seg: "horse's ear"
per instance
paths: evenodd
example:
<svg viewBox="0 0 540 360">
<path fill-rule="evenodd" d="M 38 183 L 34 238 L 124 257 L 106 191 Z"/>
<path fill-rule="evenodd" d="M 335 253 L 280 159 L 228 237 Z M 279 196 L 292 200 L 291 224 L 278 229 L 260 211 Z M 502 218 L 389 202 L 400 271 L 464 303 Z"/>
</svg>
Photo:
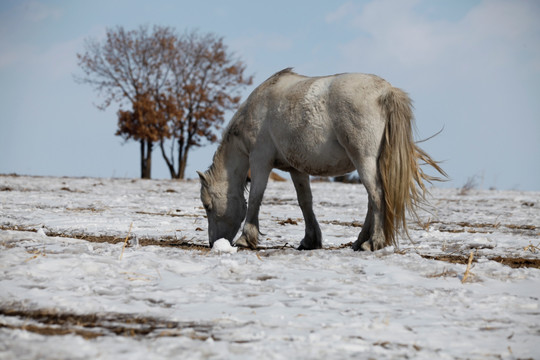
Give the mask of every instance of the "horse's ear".
<svg viewBox="0 0 540 360">
<path fill-rule="evenodd" d="M 206 174 L 199 171 L 197 171 L 197 173 L 199 176 L 202 184 L 207 185 L 208 185 L 208 180 Z"/>
</svg>

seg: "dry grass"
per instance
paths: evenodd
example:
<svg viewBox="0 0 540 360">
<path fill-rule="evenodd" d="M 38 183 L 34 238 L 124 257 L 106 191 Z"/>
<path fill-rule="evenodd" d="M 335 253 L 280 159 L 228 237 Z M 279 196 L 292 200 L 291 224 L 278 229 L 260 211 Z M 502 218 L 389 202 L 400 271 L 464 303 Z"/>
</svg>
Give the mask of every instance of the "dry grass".
<svg viewBox="0 0 540 360">
<path fill-rule="evenodd" d="M 342 226 L 351 227 L 362 227 L 363 225 L 364 224 L 358 221 L 347 222 L 335 220 L 322 220 L 318 222 L 325 224 Z"/>
<path fill-rule="evenodd" d="M 447 277 L 457 277 L 458 275 L 455 271 L 446 269 L 442 271 L 443 272 L 427 275 L 428 278 L 432 278 Z"/>
<path fill-rule="evenodd" d="M 80 212 L 87 212 L 100 213 L 105 211 L 106 210 L 102 208 L 88 207 L 78 207 L 74 208 L 66 208 L 67 211 Z"/>
<path fill-rule="evenodd" d="M 41 256 L 45 257 L 46 255 L 45 251 L 37 250 L 32 250 L 30 251 L 26 251 L 30 254 L 32 254 L 34 255 L 30 257 L 25 260 L 25 263 L 30 261 L 36 259 Z"/>
<path fill-rule="evenodd" d="M 524 247 L 524 248 L 525 251 L 529 251 L 533 253 L 540 251 L 540 244 L 539 242 L 536 246 L 534 245 L 530 242 L 528 246 Z"/>
<path fill-rule="evenodd" d="M 22 310 L 1 308 L 0 315 L 22 321 L 10 322 L 18 325 L 1 325 L 7 328 L 24 330 L 46 336 L 58 336 L 71 334 L 80 336 L 88 340 L 103 336 L 110 336 L 111 333 L 118 336 L 127 336 L 131 337 L 144 336 L 149 337 L 176 336 L 186 336 L 204 341 L 211 337 L 213 328 L 211 324 L 188 322 L 169 321 L 156 318 L 135 315 L 110 313 L 106 314 L 86 314 L 62 313 L 55 310 L 42 309 L 32 310 Z"/>
<path fill-rule="evenodd" d="M 298 225 L 298 222 L 302 222 L 302 219 L 298 218 L 299 219 L 294 220 L 290 218 L 288 218 L 285 220 L 278 221 L 278 224 L 283 225 L 288 225 L 286 224 L 293 225 Z"/>
<path fill-rule="evenodd" d="M 475 252 L 471 251 L 469 257 L 467 265 L 465 272 L 461 281 L 463 283 L 465 283 L 469 276 L 473 274 L 470 273 L 471 265 L 474 257 L 474 253 Z"/>
<path fill-rule="evenodd" d="M 507 231 L 511 230 L 512 232 L 519 231 L 520 234 L 527 235 L 537 236 L 536 230 L 539 228 L 535 225 L 523 224 L 503 224 L 498 221 L 494 223 L 474 223 L 465 221 L 457 222 L 442 222 L 430 219 L 424 223 L 417 222 L 418 228 L 426 231 L 432 228 L 441 232 L 456 233 L 491 233 L 496 230 L 501 231 Z M 440 226 L 435 227 L 437 224 Z"/>
<path fill-rule="evenodd" d="M 141 211 L 137 211 L 134 213 L 143 215 L 160 216 L 179 217 L 191 217 L 195 218 L 206 217 L 206 215 L 188 214 L 179 214 L 171 211 L 164 213 L 149 212 Z M 176 210 L 177 213 L 180 210 Z M 203 209 L 202 206 L 201 209 Z"/>
<path fill-rule="evenodd" d="M 478 180 L 477 176 L 472 176 L 470 177 L 469 177 L 458 193 L 460 195 L 466 195 L 472 190 L 478 187 Z"/>
<path fill-rule="evenodd" d="M 124 241 L 121 254 L 120 255 L 119 260 L 122 260 L 123 255 L 127 242 L 132 230 L 133 224 L 133 222 L 131 222 L 128 233 Z"/>
</svg>

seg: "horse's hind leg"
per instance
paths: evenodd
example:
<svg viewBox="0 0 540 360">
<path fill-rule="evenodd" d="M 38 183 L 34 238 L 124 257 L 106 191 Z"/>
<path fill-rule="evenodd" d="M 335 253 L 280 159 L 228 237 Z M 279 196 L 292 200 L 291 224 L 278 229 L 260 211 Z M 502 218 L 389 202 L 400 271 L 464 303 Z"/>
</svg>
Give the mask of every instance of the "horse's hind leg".
<svg viewBox="0 0 540 360">
<path fill-rule="evenodd" d="M 368 241 L 371 237 L 373 230 L 373 212 L 372 207 L 371 200 L 368 200 L 368 208 L 366 217 L 360 233 L 358 237 L 357 242 L 352 246 L 356 250 L 360 250 L 362 244 Z"/>
<path fill-rule="evenodd" d="M 298 201 L 304 217 L 305 223 L 305 236 L 297 250 L 309 250 L 322 248 L 322 236 L 320 228 L 313 211 L 312 191 L 310 185 L 309 175 L 297 172 L 298 171 L 291 171 L 291 176 L 296 190 Z"/>
<path fill-rule="evenodd" d="M 377 159 L 374 157 L 369 157 L 354 161 L 361 179 L 368 193 L 369 199 L 369 204 L 368 213 L 362 230 L 357 241 L 353 245 L 353 250 L 364 250 L 371 251 L 381 249 L 386 246 L 386 241 L 383 228 L 384 222 L 384 198 L 381 180 L 377 168 Z"/>
</svg>

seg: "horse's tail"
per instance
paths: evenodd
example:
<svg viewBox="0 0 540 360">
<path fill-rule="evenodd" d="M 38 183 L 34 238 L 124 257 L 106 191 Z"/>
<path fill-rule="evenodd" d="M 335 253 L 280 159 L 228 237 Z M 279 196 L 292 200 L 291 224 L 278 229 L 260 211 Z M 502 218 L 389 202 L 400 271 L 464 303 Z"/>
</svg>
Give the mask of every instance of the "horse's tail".
<svg viewBox="0 0 540 360">
<path fill-rule="evenodd" d="M 426 190 L 424 181 L 430 182 L 442 179 L 427 175 L 420 167 L 420 161 L 431 166 L 443 176 L 448 176 L 429 155 L 417 146 L 413 139 L 414 120 L 411 100 L 405 91 L 392 87 L 384 94 L 379 97 L 379 104 L 386 115 L 386 123 L 379 160 L 379 170 L 383 186 L 384 200 L 384 233 L 387 245 L 397 245 L 397 236 L 402 228 L 408 237 L 406 218 L 407 211 L 418 219 L 416 211 L 417 205 L 425 200 Z"/>
</svg>

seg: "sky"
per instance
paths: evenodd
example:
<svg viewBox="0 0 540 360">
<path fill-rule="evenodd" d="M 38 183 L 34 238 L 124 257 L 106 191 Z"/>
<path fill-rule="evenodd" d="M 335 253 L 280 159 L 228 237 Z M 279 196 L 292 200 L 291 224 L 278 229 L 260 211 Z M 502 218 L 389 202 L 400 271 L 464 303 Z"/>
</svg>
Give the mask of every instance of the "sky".
<svg viewBox="0 0 540 360">
<path fill-rule="evenodd" d="M 107 0 L 77 1 L 71 0 L 25 1 L 0 0 L 0 174 L 109 177 L 138 177 L 140 173 L 139 145 L 115 136 L 118 106 L 112 105 L 104 112 L 95 107 L 103 101 L 90 86 L 76 83 L 73 76 L 82 74 L 77 64 L 76 53 L 84 51 L 85 39 L 103 39 L 107 28 L 121 26 L 130 30 L 142 25 L 172 26 L 180 33 L 194 29 L 222 36 L 226 45 L 247 65 L 246 74 L 254 76 L 254 84 L 245 90 L 244 98 L 260 83 L 277 71 L 290 66 L 303 75 L 315 76 L 346 72 L 372 73 L 407 91 L 414 102 L 418 141 L 443 130 L 440 134 L 420 145 L 434 158 L 441 161 L 451 180 L 438 186 L 459 188 L 472 179 L 479 188 L 490 189 L 540 190 L 540 20 L 540 1 L 414 0 L 332 1 L 225 1 Z M 196 178 L 195 170 L 205 170 L 210 164 L 216 144 L 193 151 L 188 161 L 187 178 Z M 169 178 L 169 173 L 159 151 L 154 151 L 152 174 L 153 178 Z"/>
</svg>

